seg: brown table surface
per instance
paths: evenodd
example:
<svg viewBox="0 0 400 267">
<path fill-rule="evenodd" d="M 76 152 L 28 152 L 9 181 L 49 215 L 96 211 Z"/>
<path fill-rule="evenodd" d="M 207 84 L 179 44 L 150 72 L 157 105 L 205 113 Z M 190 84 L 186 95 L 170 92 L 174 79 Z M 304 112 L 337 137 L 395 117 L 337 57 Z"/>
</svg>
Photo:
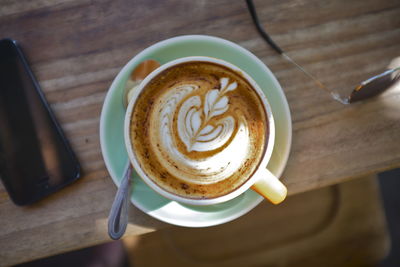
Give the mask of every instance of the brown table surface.
<svg viewBox="0 0 400 267">
<path fill-rule="evenodd" d="M 283 180 L 287 185 L 291 195 L 400 166 L 400 88 L 393 89 L 376 98 L 349 106 L 344 106 L 330 99 L 329 95 L 317 88 L 312 81 L 280 57 L 261 40 L 252 23 L 244 1 L 156 1 L 56 0 L 20 1 L 0 0 L 0 38 L 11 37 L 20 42 L 27 56 L 49 102 L 79 158 L 84 172 L 81 180 L 40 202 L 28 207 L 15 207 L 2 186 L 0 186 L 0 265 L 9 265 L 108 241 L 106 220 L 116 189 L 105 168 L 99 145 L 99 117 L 103 101 L 112 80 L 124 64 L 142 49 L 161 40 L 183 34 L 204 34 L 217 36 L 233 41 L 253 52 L 273 71 L 284 89 L 291 109 L 293 122 L 293 145 Z M 292 0 L 286 1 L 255 1 L 261 20 L 277 43 L 290 55 L 331 87 L 342 86 L 350 87 L 400 60 L 400 2 L 396 0 L 336 1 L 321 0 L 300 1 Z M 165 225 L 132 207 L 128 235 L 145 233 Z"/>
<path fill-rule="evenodd" d="M 252 212 L 232 222 L 215 227 L 199 228 L 167 227 L 145 235 L 131 236 L 123 239 L 132 267 L 154 266 L 195 267 L 222 267 L 243 266 L 247 267 L 264 266 L 305 267 L 335 267 L 376 266 L 388 253 L 390 249 L 390 241 L 386 226 L 385 215 L 382 207 L 376 175 L 361 178 L 291 196 L 277 208 L 266 201 L 257 206 Z"/>
</svg>

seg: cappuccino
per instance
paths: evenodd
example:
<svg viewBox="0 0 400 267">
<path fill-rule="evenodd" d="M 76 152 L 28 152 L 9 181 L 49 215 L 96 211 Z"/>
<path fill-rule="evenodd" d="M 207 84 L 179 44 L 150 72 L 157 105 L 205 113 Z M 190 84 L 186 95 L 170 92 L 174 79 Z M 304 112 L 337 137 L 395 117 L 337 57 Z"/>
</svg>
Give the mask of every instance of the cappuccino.
<svg viewBox="0 0 400 267">
<path fill-rule="evenodd" d="M 268 142 L 268 120 L 262 101 L 250 83 L 237 71 L 232 70 L 225 66 L 210 62 L 195 61 L 175 65 L 159 73 L 146 84 L 136 101 L 130 121 L 129 136 L 135 156 L 141 168 L 154 184 L 168 192 L 185 198 L 198 199 L 207 199 L 216 198 L 230 193 L 242 185 L 252 176 L 259 166 Z"/>
</svg>

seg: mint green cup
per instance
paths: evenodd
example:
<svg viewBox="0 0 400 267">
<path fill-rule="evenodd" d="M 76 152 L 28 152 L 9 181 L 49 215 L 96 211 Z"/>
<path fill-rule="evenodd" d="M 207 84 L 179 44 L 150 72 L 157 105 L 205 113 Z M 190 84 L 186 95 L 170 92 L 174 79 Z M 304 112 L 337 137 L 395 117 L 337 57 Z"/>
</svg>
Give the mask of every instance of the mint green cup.
<svg viewBox="0 0 400 267">
<path fill-rule="evenodd" d="M 154 59 L 163 64 L 178 58 L 193 56 L 203 56 L 219 58 L 235 65 L 250 75 L 260 87 L 268 99 L 275 120 L 276 136 L 272 154 L 267 167 L 269 171 L 278 177 L 282 174 L 288 158 L 291 144 L 292 132 L 290 111 L 283 90 L 269 69 L 255 56 L 245 49 L 229 41 L 215 37 L 199 35 L 190 35 L 172 38 L 155 44 L 144 50 L 130 60 L 121 70 L 112 83 L 105 99 L 100 120 L 100 142 L 104 161 L 112 179 L 118 187 L 122 179 L 123 171 L 129 160 L 125 146 L 124 137 L 124 126 L 125 110 L 122 103 L 125 84 L 131 72 L 138 64 L 147 59 Z M 141 179 L 134 171 L 132 189 L 131 202 L 137 207 L 147 214 L 165 222 L 177 225 L 191 227 L 202 227 L 215 225 L 227 222 L 239 217 L 251 210 L 263 200 L 261 196 L 249 189 L 240 195 L 231 200 L 218 204 L 201 207 L 185 204 L 165 198 L 152 190 Z"/>
</svg>

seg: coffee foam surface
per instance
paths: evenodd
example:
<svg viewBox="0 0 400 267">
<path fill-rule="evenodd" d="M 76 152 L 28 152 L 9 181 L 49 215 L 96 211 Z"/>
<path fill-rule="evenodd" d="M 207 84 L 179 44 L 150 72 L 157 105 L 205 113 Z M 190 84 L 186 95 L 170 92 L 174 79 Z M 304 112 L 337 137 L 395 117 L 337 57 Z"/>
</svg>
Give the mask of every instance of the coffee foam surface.
<svg viewBox="0 0 400 267">
<path fill-rule="evenodd" d="M 257 167 L 263 152 L 267 138 L 266 117 L 260 99 L 248 83 L 241 75 L 216 64 L 201 62 L 185 63 L 166 70 L 161 73 L 148 84 L 139 97 L 135 107 L 131 124 L 131 140 L 139 162 L 146 174 L 159 186 L 172 193 L 192 198 L 212 198 L 228 193 L 248 179 Z"/>
</svg>

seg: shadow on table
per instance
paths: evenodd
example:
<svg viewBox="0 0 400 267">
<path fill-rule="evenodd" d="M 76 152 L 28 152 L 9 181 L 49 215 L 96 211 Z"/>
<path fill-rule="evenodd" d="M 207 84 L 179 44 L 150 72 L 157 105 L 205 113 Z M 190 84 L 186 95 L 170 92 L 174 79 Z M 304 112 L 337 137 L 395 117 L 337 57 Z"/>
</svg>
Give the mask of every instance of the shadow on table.
<svg viewBox="0 0 400 267">
<path fill-rule="evenodd" d="M 387 257 L 381 262 L 380 267 L 389 267 L 400 266 L 400 211 L 400 196 L 399 192 L 400 186 L 400 169 L 396 169 L 379 174 L 379 182 L 381 190 L 387 222 L 389 232 L 391 241 L 391 249 Z"/>
<path fill-rule="evenodd" d="M 51 257 L 19 265 L 16 267 L 37 267 L 58 266 L 62 267 L 67 266 L 80 266 L 84 267 L 95 266 L 124 267 L 129 266 L 129 262 L 128 255 L 124 248 L 121 241 L 116 241 L 104 244 Z M 397 189 L 400 188 L 400 169 L 386 172 L 379 174 L 379 181 L 387 219 L 392 243 L 390 254 L 377 266 L 384 267 L 400 266 L 400 255 L 396 252 L 400 251 L 400 212 L 400 196 Z"/>
<path fill-rule="evenodd" d="M 130 267 L 126 251 L 125 250 L 121 241 L 115 241 L 83 249 L 38 260 L 22 264 L 16 265 L 13 267 L 51 267 L 55 266 L 60 267 L 69 267 L 73 266 L 86 267 Z"/>
</svg>

